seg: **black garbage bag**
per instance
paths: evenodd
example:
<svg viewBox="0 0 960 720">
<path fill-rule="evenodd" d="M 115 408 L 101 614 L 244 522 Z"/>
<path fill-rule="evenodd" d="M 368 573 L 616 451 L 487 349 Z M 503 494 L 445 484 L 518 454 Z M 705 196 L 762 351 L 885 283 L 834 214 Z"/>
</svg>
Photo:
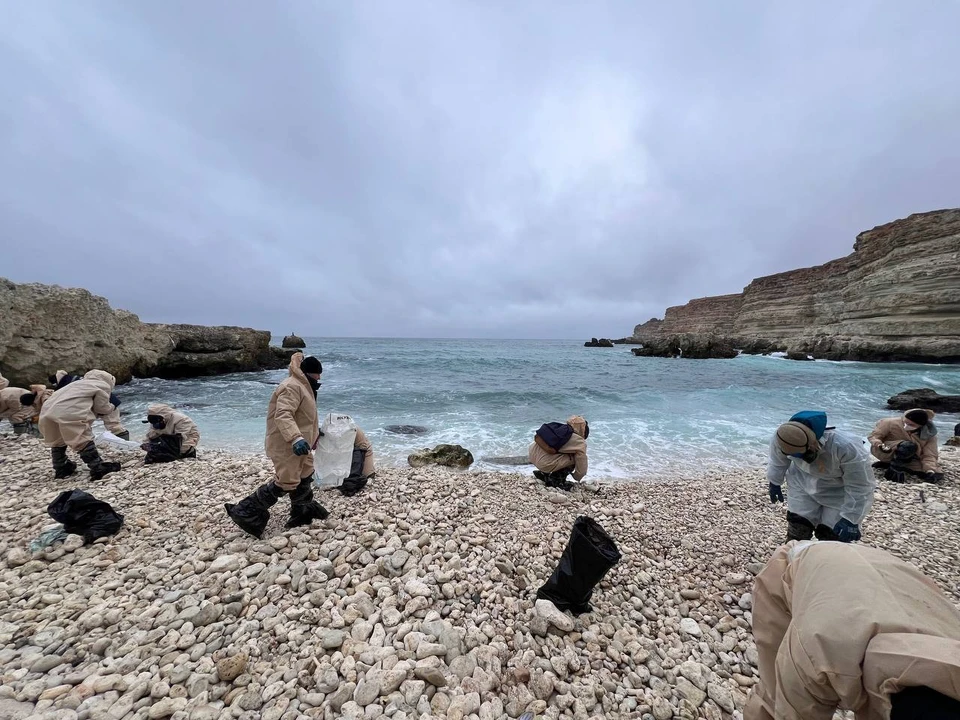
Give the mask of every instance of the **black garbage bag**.
<svg viewBox="0 0 960 720">
<path fill-rule="evenodd" d="M 891 465 L 905 465 L 916 458 L 918 447 L 916 443 L 908 441 L 899 442 L 894 450 L 891 460 Z"/>
<path fill-rule="evenodd" d="M 192 448 L 186 452 L 182 452 L 182 436 L 178 433 L 170 435 L 161 435 L 145 443 L 149 446 L 144 462 L 146 464 L 164 463 L 183 459 L 196 457 L 196 450 Z"/>
<path fill-rule="evenodd" d="M 537 598 L 549 600 L 559 609 L 577 615 L 592 610 L 589 602 L 594 588 L 604 576 L 622 557 L 614 541 L 596 521 L 586 516 L 579 516 L 575 522 L 568 542 L 557 567 L 547 582 L 537 590 Z"/>
<path fill-rule="evenodd" d="M 352 455 L 350 475 L 345 479 L 339 488 L 343 496 L 351 496 L 357 494 L 367 485 L 368 478 L 362 476 L 362 471 L 365 458 L 365 450 L 359 448 L 355 448 Z"/>
<path fill-rule="evenodd" d="M 62 492 L 47 508 L 48 514 L 55 520 L 62 523 L 67 533 L 81 535 L 85 544 L 90 544 L 98 538 L 115 534 L 122 527 L 124 516 L 116 512 L 110 504 L 96 498 L 85 491 L 75 489 Z"/>
</svg>

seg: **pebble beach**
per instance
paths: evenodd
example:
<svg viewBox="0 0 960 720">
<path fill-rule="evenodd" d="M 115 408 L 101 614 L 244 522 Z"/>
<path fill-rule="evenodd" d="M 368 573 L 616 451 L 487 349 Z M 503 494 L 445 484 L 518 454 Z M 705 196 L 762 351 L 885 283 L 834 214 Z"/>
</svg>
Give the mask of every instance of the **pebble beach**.
<svg viewBox="0 0 960 720">
<path fill-rule="evenodd" d="M 37 720 L 172 720 L 346 718 L 435 718 L 491 720 L 531 713 L 548 718 L 740 718 L 747 694 L 757 679 L 757 655 L 751 632 L 751 580 L 785 534 L 785 507 L 769 503 L 762 468 L 644 482 L 601 482 L 565 493 L 544 488 L 528 474 L 452 471 L 439 468 L 382 468 L 363 494 L 317 493 L 331 517 L 308 528 L 283 529 L 289 503 L 282 498 L 261 541 L 244 535 L 227 519 L 222 503 L 237 500 L 274 475 L 268 459 L 201 449 L 199 460 L 144 467 L 141 455 L 104 450 L 105 457 L 122 461 L 124 470 L 93 483 L 84 468 L 68 480 L 54 481 L 48 452 L 36 438 L 1 435 L 0 457 L 0 718 Z M 942 447 L 940 456 L 947 476 L 942 486 L 880 482 L 874 506 L 863 526 L 864 541 L 916 564 L 960 604 L 960 447 Z M 551 575 L 578 515 L 592 516 L 616 540 L 623 558 L 593 593 L 593 612 L 575 617 L 535 603 L 535 590 Z M 119 533 L 84 547 L 78 535 L 32 554 L 28 544 L 53 523 L 45 508 L 61 492 L 75 487 L 93 493 L 126 517 Z"/>
</svg>

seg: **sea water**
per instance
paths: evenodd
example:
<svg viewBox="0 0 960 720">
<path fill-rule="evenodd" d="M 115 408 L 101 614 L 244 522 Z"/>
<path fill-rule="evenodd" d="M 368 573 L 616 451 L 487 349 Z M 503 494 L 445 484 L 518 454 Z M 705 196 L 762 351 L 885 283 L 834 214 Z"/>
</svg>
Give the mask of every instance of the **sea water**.
<svg viewBox="0 0 960 720">
<path fill-rule="evenodd" d="M 491 457 L 525 455 L 536 428 L 545 421 L 562 421 L 576 413 L 590 421 L 589 457 L 592 476 L 618 478 L 697 474 L 727 468 L 762 467 L 774 429 L 800 409 L 826 410 L 830 424 L 865 437 L 879 418 L 896 414 L 884 408 L 887 397 L 908 388 L 931 387 L 945 394 L 960 394 L 960 366 L 794 361 L 768 356 L 743 356 L 729 360 L 689 360 L 633 357 L 629 347 L 585 348 L 577 341 L 341 339 L 310 338 L 305 352 L 320 357 L 324 370 L 317 403 L 321 417 L 330 412 L 350 414 L 374 443 L 378 464 L 403 465 L 411 451 L 441 443 L 459 443 L 472 452 L 480 469 L 514 469 L 489 463 Z M 179 381 L 140 379 L 118 388 L 124 420 L 135 440 L 142 436 L 146 405 L 157 400 L 183 410 L 197 422 L 202 434 L 202 445 L 246 452 L 262 452 L 266 410 L 272 391 L 287 374 L 286 369 Z M 423 435 L 397 435 L 384 429 L 391 425 L 419 425 L 428 429 Z M 949 434 L 960 417 L 944 415 L 937 417 L 942 438 Z"/>
</svg>

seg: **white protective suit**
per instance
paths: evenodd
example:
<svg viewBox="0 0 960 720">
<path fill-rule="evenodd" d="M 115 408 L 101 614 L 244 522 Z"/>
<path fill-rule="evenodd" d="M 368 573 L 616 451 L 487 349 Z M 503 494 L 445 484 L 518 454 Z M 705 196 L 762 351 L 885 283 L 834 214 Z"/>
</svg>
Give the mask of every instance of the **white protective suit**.
<svg viewBox="0 0 960 720">
<path fill-rule="evenodd" d="M 769 462 L 767 468 L 767 481 L 772 484 L 781 486 L 786 479 L 788 510 L 809 520 L 815 526 L 824 525 L 832 529 L 841 517 L 859 526 L 873 503 L 875 481 L 870 462 L 870 456 L 861 439 L 849 433 L 827 429 L 820 439 L 821 448 L 817 458 L 811 463 L 783 454 L 775 438 L 771 441 Z"/>
</svg>

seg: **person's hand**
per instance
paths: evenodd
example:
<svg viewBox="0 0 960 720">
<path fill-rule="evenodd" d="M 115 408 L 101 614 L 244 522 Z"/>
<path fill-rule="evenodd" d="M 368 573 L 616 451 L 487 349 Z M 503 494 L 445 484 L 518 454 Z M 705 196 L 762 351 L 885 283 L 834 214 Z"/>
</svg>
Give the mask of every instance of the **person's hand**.
<svg viewBox="0 0 960 720">
<path fill-rule="evenodd" d="M 861 533 L 858 525 L 852 523 L 845 518 L 841 518 L 833 528 L 833 532 L 837 535 L 839 540 L 846 543 L 857 541 L 861 539 Z"/>
<path fill-rule="evenodd" d="M 110 393 L 109 400 L 111 404 L 115 407 L 120 407 L 121 402 L 118 396 L 114 393 Z"/>
<path fill-rule="evenodd" d="M 771 503 L 784 502 L 784 496 L 782 491 L 782 487 L 773 483 L 769 483 L 768 491 Z"/>
<path fill-rule="evenodd" d="M 924 481 L 930 483 L 938 483 L 941 479 L 938 473 L 934 471 L 928 471 L 924 473 Z"/>
<path fill-rule="evenodd" d="M 309 454 L 310 450 L 309 445 L 306 440 L 301 438 L 294 442 L 292 447 L 295 455 L 300 456 Z"/>
<path fill-rule="evenodd" d="M 144 451 L 149 451 L 150 449 L 150 444 L 149 442 L 145 442 L 140 445 L 140 449 Z"/>
</svg>

